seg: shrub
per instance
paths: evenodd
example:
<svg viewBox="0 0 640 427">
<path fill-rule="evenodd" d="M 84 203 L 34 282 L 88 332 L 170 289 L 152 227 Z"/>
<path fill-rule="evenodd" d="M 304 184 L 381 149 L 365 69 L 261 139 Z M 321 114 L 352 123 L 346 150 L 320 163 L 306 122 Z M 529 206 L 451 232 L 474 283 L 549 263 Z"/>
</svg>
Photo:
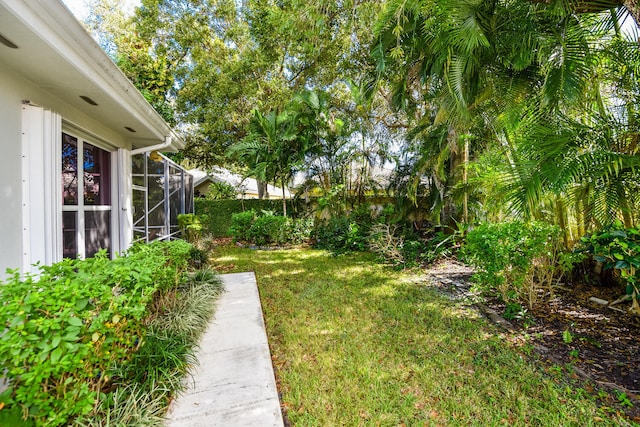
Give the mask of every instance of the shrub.
<svg viewBox="0 0 640 427">
<path fill-rule="evenodd" d="M 286 242 L 288 237 L 288 233 L 290 226 L 290 221 L 286 217 L 274 215 L 269 212 L 264 212 L 262 215 L 256 218 L 248 232 L 249 237 L 248 240 L 258 245 L 274 244 L 281 244 Z"/>
<path fill-rule="evenodd" d="M 128 363 L 139 348 L 145 332 L 147 309 L 159 292 L 167 291 L 177 286 L 187 267 L 190 244 L 180 241 L 135 246 L 126 256 L 109 260 L 104 251 L 89 259 L 67 259 L 51 266 L 40 266 L 40 275 L 21 274 L 16 270 L 0 287 L 0 323 L 5 330 L 0 339 L 0 367 L 8 379 L 9 387 L 0 397 L 3 405 L 2 416 L 9 420 L 12 416 L 24 420 L 17 425 L 27 425 L 32 422 L 37 425 L 60 426 L 93 410 L 96 398 L 111 385 L 110 369 L 117 363 Z"/>
<path fill-rule="evenodd" d="M 212 200 L 223 200 L 234 199 L 236 198 L 237 190 L 233 185 L 223 182 L 214 182 L 209 185 L 208 190 L 209 190 L 206 196 L 207 199 Z"/>
<path fill-rule="evenodd" d="M 422 260 L 428 264 L 435 262 L 441 259 L 455 255 L 460 246 L 466 231 L 466 227 L 460 227 L 457 229 L 452 229 L 450 228 L 446 231 L 440 230 L 430 233 L 430 236 L 425 241 L 424 251 L 422 255 Z"/>
<path fill-rule="evenodd" d="M 367 247 L 367 236 L 363 234 L 362 229 L 357 223 L 353 222 L 347 217 L 333 217 L 328 220 L 317 223 L 314 230 L 315 244 L 317 248 L 330 250 L 337 253 L 352 250 L 365 250 Z"/>
<path fill-rule="evenodd" d="M 346 216 L 336 216 L 332 217 L 327 220 L 321 220 L 317 222 L 313 233 L 315 240 L 315 246 L 321 249 L 326 249 L 337 253 L 352 250 L 363 251 L 368 249 L 369 245 L 368 241 L 371 228 L 374 223 L 372 216 L 372 212 L 368 205 L 360 205 L 359 207 Z"/>
<path fill-rule="evenodd" d="M 297 245 L 301 244 L 308 243 L 311 237 L 313 230 L 313 220 L 309 218 L 299 218 L 295 219 L 292 219 L 288 237 L 288 242 L 292 244 Z"/>
<path fill-rule="evenodd" d="M 204 228 L 202 222 L 205 221 L 206 223 L 206 215 L 199 217 L 194 214 L 179 214 L 177 217 L 179 229 L 180 229 L 182 237 L 186 240 L 191 243 L 195 243 L 201 238 L 203 229 Z"/>
<path fill-rule="evenodd" d="M 83 427 L 98 427 L 107 425 L 122 426 L 155 426 L 162 425 L 163 416 L 172 397 L 189 385 L 183 380 L 187 369 L 195 363 L 197 343 L 207 325 L 216 305 L 211 303 L 222 292 L 223 287 L 218 275 L 210 270 L 203 269 L 184 275 L 184 279 L 177 288 L 155 299 L 146 322 L 148 327 L 141 346 L 129 363 L 117 365 L 113 371 L 114 383 L 113 391 L 102 395 L 96 409 L 83 418 L 75 420 L 74 424 Z"/>
<path fill-rule="evenodd" d="M 640 305 L 637 301 L 640 297 L 640 230 L 634 227 L 626 228 L 619 221 L 591 235 L 583 237 L 581 241 L 583 246 L 582 251 L 592 255 L 596 261 L 603 263 L 603 269 L 610 269 L 619 271 L 626 287 L 626 293 L 632 298 L 632 305 L 631 310 L 640 315 Z"/>
<path fill-rule="evenodd" d="M 245 241 L 258 245 L 279 244 L 300 244 L 308 242 L 312 231 L 313 221 L 308 219 L 294 219 L 277 215 L 269 211 L 264 211 L 258 215 L 253 211 L 249 211 L 232 215 L 232 225 L 230 229 L 230 233 L 235 239 Z"/>
<path fill-rule="evenodd" d="M 256 212 L 267 211 L 271 211 L 277 214 L 282 214 L 282 200 L 260 199 L 209 200 L 201 198 L 194 200 L 196 214 L 201 220 L 204 227 L 203 231 L 216 237 L 234 237 L 229 234 L 232 223 L 232 214 L 239 213 L 252 210 Z M 306 208 L 306 202 L 299 200 L 287 200 L 287 212 L 293 217 L 302 216 Z"/>
<path fill-rule="evenodd" d="M 464 260 L 475 267 L 479 271 L 473 276 L 480 287 L 486 290 L 497 289 L 502 299 L 507 303 L 522 300 L 526 300 L 530 308 L 536 303 L 541 285 L 551 290 L 560 244 L 560 232 L 559 227 L 539 222 L 517 222 L 495 223 L 482 224 L 468 233 L 462 254 Z"/>
<path fill-rule="evenodd" d="M 250 230 L 256 218 L 256 213 L 253 209 L 245 212 L 235 213 L 231 215 L 231 225 L 229 229 L 229 234 L 236 240 L 250 240 L 251 236 L 250 234 Z"/>
</svg>

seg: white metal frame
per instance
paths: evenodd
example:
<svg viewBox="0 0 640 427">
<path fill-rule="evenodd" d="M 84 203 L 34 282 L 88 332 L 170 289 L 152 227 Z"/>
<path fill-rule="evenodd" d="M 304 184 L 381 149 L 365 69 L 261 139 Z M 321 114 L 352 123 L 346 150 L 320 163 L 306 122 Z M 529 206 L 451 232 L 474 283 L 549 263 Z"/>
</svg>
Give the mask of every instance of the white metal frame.
<svg viewBox="0 0 640 427">
<path fill-rule="evenodd" d="M 187 171 L 164 155 L 159 154 L 161 160 L 163 164 L 163 174 L 162 179 L 164 190 L 164 195 L 162 200 L 154 206 L 149 206 L 148 188 L 149 184 L 149 172 L 148 168 L 149 152 L 136 154 L 144 157 L 143 168 L 143 174 L 137 174 L 144 177 L 144 186 L 131 185 L 134 192 L 132 197 L 136 197 L 135 192 L 137 191 L 144 196 L 144 214 L 138 220 L 133 223 L 133 230 L 143 236 L 135 241 L 141 241 L 148 242 L 152 240 L 163 240 L 176 238 L 179 233 L 177 226 L 171 223 L 171 197 L 178 191 L 180 191 L 180 204 L 178 207 L 178 213 L 193 213 L 193 180 L 191 180 L 191 201 L 186 200 Z M 149 214 L 158 208 L 162 206 L 164 213 L 164 223 L 160 225 L 149 226 Z M 171 192 L 170 184 L 171 178 L 170 167 L 177 168 L 180 172 L 180 178 L 181 182 L 179 188 Z M 154 239 L 150 239 L 152 229 L 160 230 L 158 237 Z"/>
</svg>

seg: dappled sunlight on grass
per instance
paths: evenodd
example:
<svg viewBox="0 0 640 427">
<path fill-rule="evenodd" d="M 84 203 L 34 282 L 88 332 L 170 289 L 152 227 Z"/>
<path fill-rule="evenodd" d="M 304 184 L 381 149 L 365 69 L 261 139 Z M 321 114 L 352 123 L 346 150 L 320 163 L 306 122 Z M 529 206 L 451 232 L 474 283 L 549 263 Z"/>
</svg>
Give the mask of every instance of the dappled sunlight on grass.
<svg viewBox="0 0 640 427">
<path fill-rule="evenodd" d="M 217 257 L 216 260 L 218 262 L 224 263 L 237 261 L 238 259 L 238 257 L 232 256 L 224 256 L 222 257 Z"/>
<path fill-rule="evenodd" d="M 235 271 L 256 271 L 271 351 L 279 382 L 283 406 L 292 425 L 590 425 L 597 410 L 593 402 L 568 390 L 562 389 L 545 377 L 474 311 L 458 303 L 452 302 L 428 287 L 424 276 L 419 270 L 396 271 L 375 263 L 369 254 L 350 254 L 336 257 L 314 250 L 252 251 L 233 248 L 220 248 L 214 262 L 222 266 L 231 258 Z"/>
<path fill-rule="evenodd" d="M 396 288 L 391 285 L 386 284 L 384 285 L 375 287 L 371 287 L 363 290 L 363 293 L 367 293 L 379 297 L 392 297 L 396 295 Z"/>
</svg>

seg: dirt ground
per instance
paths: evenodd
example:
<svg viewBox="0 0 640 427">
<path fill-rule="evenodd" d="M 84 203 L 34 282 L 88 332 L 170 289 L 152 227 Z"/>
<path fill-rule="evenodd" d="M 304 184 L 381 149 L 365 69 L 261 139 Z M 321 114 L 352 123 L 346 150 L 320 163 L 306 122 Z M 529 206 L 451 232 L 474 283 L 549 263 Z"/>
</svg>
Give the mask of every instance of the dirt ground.
<svg viewBox="0 0 640 427">
<path fill-rule="evenodd" d="M 568 381 L 578 381 L 581 387 L 597 396 L 602 407 L 619 413 L 624 412 L 630 420 L 640 423 L 640 317 L 630 314 L 627 310 L 631 303 L 626 302 L 610 307 L 591 302 L 589 298 L 594 297 L 611 302 L 619 298 L 623 292 L 620 287 L 608 287 L 582 283 L 564 284 L 557 289 L 553 297 L 547 296 L 545 300 L 519 318 L 507 321 L 502 317 L 505 307 L 500 301 L 479 296 L 470 291 L 472 270 L 456 261 L 445 260 L 426 269 L 434 285 L 453 298 L 469 298 L 490 319 L 504 327 L 514 341 L 533 349 L 536 355 L 544 361 L 547 371 L 557 373 L 562 372 Z M 600 389 L 607 393 L 597 393 Z"/>
</svg>

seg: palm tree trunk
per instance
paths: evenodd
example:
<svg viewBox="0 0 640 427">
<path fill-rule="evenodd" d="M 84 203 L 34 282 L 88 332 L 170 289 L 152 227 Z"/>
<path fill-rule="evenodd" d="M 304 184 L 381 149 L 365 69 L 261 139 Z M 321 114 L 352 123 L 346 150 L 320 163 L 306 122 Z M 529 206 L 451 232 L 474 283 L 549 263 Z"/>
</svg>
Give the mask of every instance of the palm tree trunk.
<svg viewBox="0 0 640 427">
<path fill-rule="evenodd" d="M 460 162 L 460 151 L 458 146 L 459 138 L 457 129 L 450 125 L 448 132 L 448 136 L 447 139 L 450 146 L 450 151 L 449 162 L 450 166 L 449 175 L 446 181 L 446 189 L 443 195 L 444 199 L 444 204 L 443 209 L 444 213 L 443 222 L 444 225 L 453 225 L 456 214 L 456 207 L 450 193 L 456 182 L 456 175 Z"/>
<path fill-rule="evenodd" d="M 464 137 L 463 170 L 463 183 L 464 187 L 463 202 L 463 215 L 462 220 L 464 224 L 468 224 L 468 189 L 467 185 L 468 181 L 468 174 L 469 152 L 469 139 Z"/>
<path fill-rule="evenodd" d="M 558 221 L 558 224 L 562 232 L 563 236 L 564 243 L 565 249 L 568 249 L 570 245 L 570 231 L 567 225 L 567 214 L 565 206 L 563 201 L 560 197 L 556 196 L 556 213 Z"/>
<path fill-rule="evenodd" d="M 256 179 L 258 194 L 258 199 L 261 199 L 268 198 L 267 183 L 263 181 L 259 180 Z"/>
<path fill-rule="evenodd" d="M 633 17 L 635 20 L 637 25 L 640 25 L 640 3 L 636 0 L 624 0 L 623 3 L 625 7 Z"/>
<path fill-rule="evenodd" d="M 285 192 L 285 182 L 284 178 L 281 179 L 282 191 L 282 196 L 283 216 L 286 217 L 287 217 L 287 210 Z"/>
</svg>

